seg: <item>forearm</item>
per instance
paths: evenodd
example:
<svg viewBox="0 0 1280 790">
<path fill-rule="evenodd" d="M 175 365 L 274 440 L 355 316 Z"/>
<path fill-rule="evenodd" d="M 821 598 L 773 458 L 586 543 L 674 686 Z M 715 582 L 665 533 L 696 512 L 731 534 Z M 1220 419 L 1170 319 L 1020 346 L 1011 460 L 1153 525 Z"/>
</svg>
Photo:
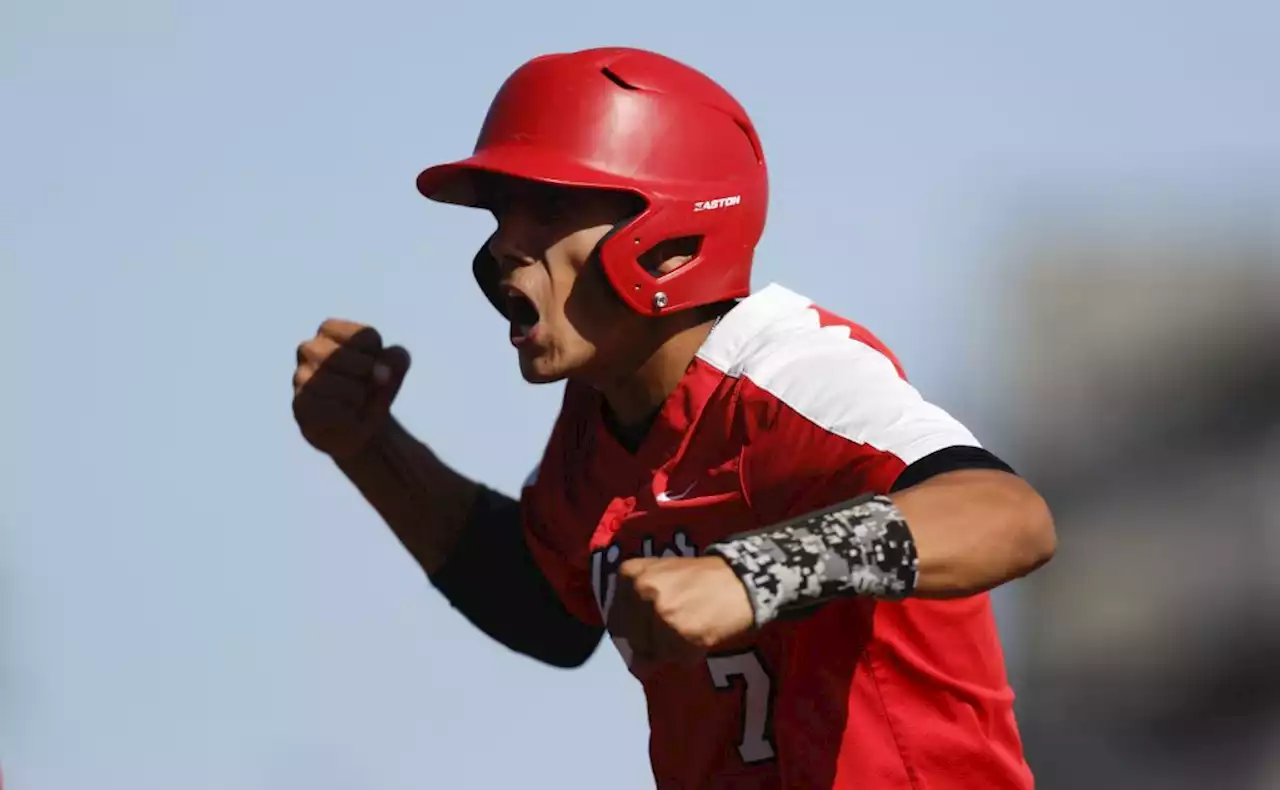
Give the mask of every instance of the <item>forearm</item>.
<svg viewBox="0 0 1280 790">
<path fill-rule="evenodd" d="M 445 464 L 424 444 L 413 437 L 393 418 L 388 418 L 386 425 L 363 452 L 349 459 L 337 461 L 337 465 L 384 520 L 405 548 L 428 575 L 436 573 L 443 565 L 465 526 L 480 487 Z"/>
<path fill-rule="evenodd" d="M 578 666 L 592 654 L 604 630 L 583 624 L 566 611 L 536 565 L 524 541 L 518 503 L 471 480 L 444 464 L 431 450 L 391 418 L 365 452 L 337 464 L 379 514 L 449 602 L 475 626 L 511 649 L 557 667 Z"/>
<path fill-rule="evenodd" d="M 911 597 L 953 598 L 980 593 L 1030 572 L 1049 560 L 1056 548 L 1052 520 L 1042 498 L 1014 474 L 983 469 L 944 473 L 891 496 L 867 495 L 766 528 L 732 535 L 709 546 L 706 553 L 723 557 L 746 588 L 757 625 L 800 612 L 838 597 L 859 596 L 895 600 Z"/>
<path fill-rule="evenodd" d="M 914 595 L 923 598 L 956 598 L 983 592 L 1031 573 L 1052 558 L 1056 544 L 1051 515 L 1042 498 L 1026 483 L 1015 476 L 974 470 L 949 473 L 893 495 L 893 502 L 901 512 L 914 540 L 918 563 Z"/>
</svg>

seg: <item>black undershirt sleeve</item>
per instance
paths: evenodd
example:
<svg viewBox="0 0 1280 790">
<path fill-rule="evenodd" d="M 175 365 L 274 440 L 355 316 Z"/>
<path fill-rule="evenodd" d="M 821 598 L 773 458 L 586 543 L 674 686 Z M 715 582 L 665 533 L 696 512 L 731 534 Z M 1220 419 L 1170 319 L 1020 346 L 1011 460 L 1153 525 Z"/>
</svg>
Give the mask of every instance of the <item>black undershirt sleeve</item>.
<svg viewBox="0 0 1280 790">
<path fill-rule="evenodd" d="M 580 666 L 592 655 L 602 638 L 604 629 L 584 623 L 569 613 L 533 558 L 522 531 L 519 502 L 483 487 L 468 518 L 468 522 L 443 567 L 430 577 L 432 583 L 463 616 L 485 633 L 511 649 L 548 664 L 566 669 Z"/>
<path fill-rule="evenodd" d="M 983 448 L 968 446 L 952 446 L 937 451 L 914 462 L 900 473 L 891 490 L 895 492 L 920 484 L 931 478 L 944 473 L 968 469 L 991 469 L 1016 474 L 1010 466 L 992 453 Z"/>
</svg>

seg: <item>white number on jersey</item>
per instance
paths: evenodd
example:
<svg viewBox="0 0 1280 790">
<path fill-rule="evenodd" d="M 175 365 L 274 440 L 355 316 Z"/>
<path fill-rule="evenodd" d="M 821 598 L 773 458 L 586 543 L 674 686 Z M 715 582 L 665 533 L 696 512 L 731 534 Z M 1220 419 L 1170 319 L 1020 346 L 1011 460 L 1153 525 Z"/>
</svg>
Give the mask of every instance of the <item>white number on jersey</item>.
<svg viewBox="0 0 1280 790">
<path fill-rule="evenodd" d="M 772 680 L 755 650 L 726 655 L 711 656 L 707 658 L 707 664 L 715 689 L 726 690 L 733 688 L 733 678 L 740 677 L 743 691 L 743 731 L 738 747 L 742 760 L 749 765 L 775 758 L 775 749 L 770 736 L 772 713 Z"/>
</svg>

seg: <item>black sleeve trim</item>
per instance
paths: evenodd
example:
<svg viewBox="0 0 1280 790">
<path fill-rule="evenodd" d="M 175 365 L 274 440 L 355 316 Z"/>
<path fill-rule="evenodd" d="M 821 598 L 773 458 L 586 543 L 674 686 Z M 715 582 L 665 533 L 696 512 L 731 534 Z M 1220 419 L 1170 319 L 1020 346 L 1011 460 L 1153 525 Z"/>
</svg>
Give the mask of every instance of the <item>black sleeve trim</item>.
<svg viewBox="0 0 1280 790">
<path fill-rule="evenodd" d="M 900 473 L 891 490 L 896 492 L 919 484 L 933 477 L 944 473 L 968 469 L 990 469 L 1016 474 L 1010 466 L 992 453 L 983 448 L 957 445 L 941 449 L 914 462 Z"/>
<path fill-rule="evenodd" d="M 430 577 L 432 583 L 460 613 L 481 630 L 509 648 L 551 665 L 564 668 L 579 667 L 591 656 L 602 638 L 603 628 L 584 623 L 567 611 L 534 559 L 522 531 L 519 502 L 484 487 L 478 497 L 462 533 L 443 567 Z"/>
</svg>

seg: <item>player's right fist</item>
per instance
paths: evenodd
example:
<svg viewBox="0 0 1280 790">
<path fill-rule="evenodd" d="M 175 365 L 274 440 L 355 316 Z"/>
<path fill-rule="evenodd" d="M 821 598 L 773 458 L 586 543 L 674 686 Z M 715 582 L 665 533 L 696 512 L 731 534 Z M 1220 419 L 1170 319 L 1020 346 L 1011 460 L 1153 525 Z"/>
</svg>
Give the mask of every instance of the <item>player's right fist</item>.
<svg viewBox="0 0 1280 790">
<path fill-rule="evenodd" d="M 322 324 L 314 336 L 298 346 L 293 384 L 293 413 L 303 436 L 312 446 L 336 459 L 348 458 L 362 451 L 387 421 L 391 405 L 402 384 L 410 365 L 410 357 L 406 349 L 396 346 L 384 347 L 380 334 L 371 327 L 339 319 L 329 319 Z"/>
</svg>

